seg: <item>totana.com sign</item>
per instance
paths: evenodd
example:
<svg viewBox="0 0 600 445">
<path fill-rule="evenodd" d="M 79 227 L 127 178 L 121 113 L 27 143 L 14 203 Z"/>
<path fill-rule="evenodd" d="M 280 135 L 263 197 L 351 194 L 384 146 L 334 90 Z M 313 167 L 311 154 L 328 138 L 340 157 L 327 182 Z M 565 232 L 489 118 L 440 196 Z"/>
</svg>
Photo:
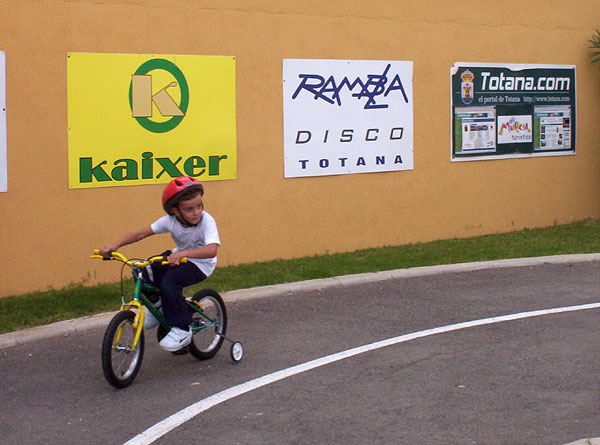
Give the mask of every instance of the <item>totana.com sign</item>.
<svg viewBox="0 0 600 445">
<path fill-rule="evenodd" d="M 452 160 L 493 159 L 507 157 L 517 157 L 575 153 L 576 133 L 576 109 L 575 66 L 565 65 L 533 65 L 456 63 L 451 69 L 452 101 Z"/>
</svg>

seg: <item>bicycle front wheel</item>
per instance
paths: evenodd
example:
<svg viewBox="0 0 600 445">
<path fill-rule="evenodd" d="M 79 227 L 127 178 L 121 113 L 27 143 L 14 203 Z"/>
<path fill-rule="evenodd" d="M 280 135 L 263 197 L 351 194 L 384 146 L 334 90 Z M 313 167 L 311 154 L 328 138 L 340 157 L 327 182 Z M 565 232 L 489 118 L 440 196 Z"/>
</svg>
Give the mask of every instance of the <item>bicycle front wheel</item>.
<svg viewBox="0 0 600 445">
<path fill-rule="evenodd" d="M 193 326 L 195 330 L 192 341 L 189 346 L 190 353 L 196 358 L 200 360 L 206 360 L 212 358 L 218 351 L 222 345 L 226 333 L 227 321 L 227 316 L 224 302 L 219 294 L 215 291 L 211 289 L 203 289 L 195 294 L 191 300 L 198 305 L 201 312 L 193 311 L 192 315 L 193 319 Z"/>
<path fill-rule="evenodd" d="M 117 388 L 124 388 L 133 382 L 141 366 L 144 350 L 144 334 L 142 330 L 136 349 L 132 349 L 133 342 L 136 334 L 136 330 L 133 326 L 135 315 L 132 311 L 127 310 L 119 312 L 113 317 L 106 330 L 103 341 L 102 350 L 102 366 L 106 380 L 113 386 Z"/>
</svg>

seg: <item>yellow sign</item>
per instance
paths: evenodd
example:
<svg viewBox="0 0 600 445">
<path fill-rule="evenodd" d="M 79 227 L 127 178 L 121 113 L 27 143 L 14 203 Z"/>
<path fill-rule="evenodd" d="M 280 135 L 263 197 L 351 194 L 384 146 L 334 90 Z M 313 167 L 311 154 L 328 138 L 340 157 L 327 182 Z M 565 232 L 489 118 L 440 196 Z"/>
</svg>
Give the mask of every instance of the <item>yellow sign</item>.
<svg viewBox="0 0 600 445">
<path fill-rule="evenodd" d="M 83 188 L 165 183 L 176 177 L 185 175 L 195 177 L 201 181 L 235 179 L 237 172 L 235 88 L 235 58 L 221 56 L 151 55 L 68 53 L 68 122 L 69 188 Z"/>
</svg>

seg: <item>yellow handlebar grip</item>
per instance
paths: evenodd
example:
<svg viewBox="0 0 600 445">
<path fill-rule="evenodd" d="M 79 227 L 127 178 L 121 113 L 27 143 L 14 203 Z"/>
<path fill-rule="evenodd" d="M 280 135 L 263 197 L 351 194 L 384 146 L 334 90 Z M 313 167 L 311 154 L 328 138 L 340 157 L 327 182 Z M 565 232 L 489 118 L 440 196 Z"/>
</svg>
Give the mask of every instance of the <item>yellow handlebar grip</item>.
<svg viewBox="0 0 600 445">
<path fill-rule="evenodd" d="M 169 262 L 165 260 L 164 261 L 162 256 L 158 256 L 148 259 L 149 264 L 159 260 L 161 265 L 167 265 L 170 263 Z M 183 264 L 188 262 L 188 261 L 187 257 L 184 257 L 179 260 L 178 264 Z"/>
<path fill-rule="evenodd" d="M 111 252 L 111 256 L 119 259 L 124 262 L 126 262 L 128 261 L 126 257 L 118 252 L 113 252 L 115 251 Z"/>
<path fill-rule="evenodd" d="M 177 264 L 184 264 L 188 262 L 188 261 L 187 257 L 184 257 L 180 259 Z M 168 265 L 169 264 L 168 261 L 164 261 L 160 264 L 164 265 Z"/>
</svg>

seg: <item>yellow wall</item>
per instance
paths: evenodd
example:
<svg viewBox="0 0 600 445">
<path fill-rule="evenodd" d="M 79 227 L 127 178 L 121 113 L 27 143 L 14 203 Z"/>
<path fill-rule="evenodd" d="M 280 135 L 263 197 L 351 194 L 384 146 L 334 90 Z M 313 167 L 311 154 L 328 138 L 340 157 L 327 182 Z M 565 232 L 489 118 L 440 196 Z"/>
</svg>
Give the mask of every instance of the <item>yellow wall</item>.
<svg viewBox="0 0 600 445">
<path fill-rule="evenodd" d="M 85 280 L 91 283 L 116 279 L 116 267 L 87 259 L 92 249 L 112 241 L 128 230 L 148 225 L 161 215 L 160 185 L 69 190 L 67 174 L 67 52 L 215 55 L 236 56 L 238 179 L 206 183 L 205 206 L 218 220 L 222 243 L 218 259 L 222 265 L 456 237 L 463 237 L 600 217 L 600 70 L 589 63 L 587 41 L 600 25 L 600 1 L 433 1 L 375 0 L 241 1 L 110 0 L 101 2 L 80 0 L 0 1 L 0 50 L 6 51 L 8 155 L 8 193 L 0 193 L 0 247 L 5 259 L 1 270 L 0 297 Z M 409 60 L 414 62 L 414 171 L 287 179 L 283 175 L 282 58 L 373 60 Z M 453 62 L 473 62 L 577 65 L 577 155 L 451 163 L 450 158 L 449 71 Z M 125 255 L 147 255 L 172 244 L 168 236 L 157 236 L 139 245 L 123 248 Z"/>
</svg>

